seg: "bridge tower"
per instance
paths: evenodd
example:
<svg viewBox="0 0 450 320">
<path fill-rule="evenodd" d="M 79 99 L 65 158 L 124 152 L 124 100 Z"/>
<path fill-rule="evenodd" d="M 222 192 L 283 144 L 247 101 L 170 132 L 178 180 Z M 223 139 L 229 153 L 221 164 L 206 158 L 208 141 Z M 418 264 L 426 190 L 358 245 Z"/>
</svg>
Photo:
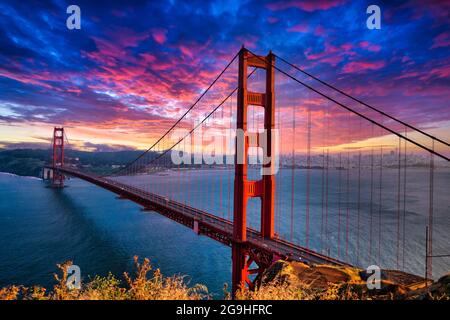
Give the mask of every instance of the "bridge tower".
<svg viewBox="0 0 450 320">
<path fill-rule="evenodd" d="M 271 52 L 266 56 L 255 56 L 243 47 L 239 54 L 239 67 L 237 113 L 237 137 L 235 161 L 234 200 L 234 223 L 232 253 L 232 291 L 234 295 L 236 290 L 245 286 L 252 288 L 253 284 L 248 275 L 259 274 L 272 263 L 274 257 L 270 254 L 260 251 L 251 250 L 246 246 L 247 236 L 247 206 L 249 198 L 259 198 L 261 202 L 261 236 L 270 239 L 274 237 L 274 218 L 275 190 L 274 161 L 272 157 L 272 152 L 275 157 L 273 130 L 275 126 L 275 114 L 274 69 L 275 57 Z M 247 179 L 248 159 L 248 147 L 258 147 L 263 148 L 264 158 L 270 160 L 263 163 L 264 173 L 261 180 L 255 181 Z M 256 132 L 247 132 L 247 114 L 249 105 L 257 106 L 264 108 L 264 129 L 266 136 L 264 144 Z M 248 67 L 254 67 L 266 70 L 266 80 L 265 93 L 252 92 L 247 89 L 248 73 Z M 259 266 L 255 269 L 249 270 L 253 262 Z"/>
<path fill-rule="evenodd" d="M 64 127 L 54 127 L 53 142 L 52 165 L 53 170 L 52 185 L 54 187 L 64 187 L 64 175 L 54 169 L 64 166 Z"/>
</svg>

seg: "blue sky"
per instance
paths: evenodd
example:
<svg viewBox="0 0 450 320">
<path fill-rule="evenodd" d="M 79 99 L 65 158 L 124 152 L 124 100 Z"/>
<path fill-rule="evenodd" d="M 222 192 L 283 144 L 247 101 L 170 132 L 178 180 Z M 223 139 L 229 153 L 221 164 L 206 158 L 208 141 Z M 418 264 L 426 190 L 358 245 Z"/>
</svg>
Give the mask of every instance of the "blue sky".
<svg viewBox="0 0 450 320">
<path fill-rule="evenodd" d="M 73 134 L 92 143 L 142 148 L 149 144 L 185 110 L 238 50 L 243 45 L 260 54 L 265 54 L 270 50 L 343 89 L 402 119 L 446 138 L 450 136 L 450 92 L 449 88 L 450 68 L 449 1 L 345 1 L 341 0 L 317 1 L 54 1 L 1 1 L 0 7 L 0 147 L 39 145 L 48 141 L 53 125 L 71 126 Z M 382 30 L 369 30 L 366 26 L 366 7 L 375 3 L 382 9 Z M 81 9 L 81 30 L 67 30 L 66 25 L 66 7 L 76 3 Z"/>
</svg>

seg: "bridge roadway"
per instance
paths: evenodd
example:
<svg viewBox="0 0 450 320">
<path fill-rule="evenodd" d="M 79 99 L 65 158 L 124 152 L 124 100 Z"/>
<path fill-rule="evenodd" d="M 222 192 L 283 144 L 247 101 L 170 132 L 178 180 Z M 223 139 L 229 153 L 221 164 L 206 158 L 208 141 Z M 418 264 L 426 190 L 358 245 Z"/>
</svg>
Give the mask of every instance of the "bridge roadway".
<svg viewBox="0 0 450 320">
<path fill-rule="evenodd" d="M 74 168 L 68 167 L 64 167 L 52 168 L 51 166 L 47 168 L 59 171 L 65 175 L 79 178 L 94 184 L 117 194 L 121 199 L 128 199 L 143 206 L 145 210 L 154 211 L 167 217 L 192 229 L 199 234 L 205 235 L 226 245 L 231 246 L 235 242 L 233 239 L 233 223 L 230 221 L 206 212 L 156 194 L 148 192 L 132 186 L 121 183 L 112 179 L 84 173 Z M 348 264 L 321 254 L 311 250 L 288 242 L 279 238 L 269 239 L 262 238 L 257 231 L 247 227 L 247 240 L 244 244 L 250 249 L 255 249 L 259 252 L 264 252 L 275 258 L 277 257 L 291 261 L 299 261 L 310 264 L 321 264 L 348 265 Z"/>
</svg>

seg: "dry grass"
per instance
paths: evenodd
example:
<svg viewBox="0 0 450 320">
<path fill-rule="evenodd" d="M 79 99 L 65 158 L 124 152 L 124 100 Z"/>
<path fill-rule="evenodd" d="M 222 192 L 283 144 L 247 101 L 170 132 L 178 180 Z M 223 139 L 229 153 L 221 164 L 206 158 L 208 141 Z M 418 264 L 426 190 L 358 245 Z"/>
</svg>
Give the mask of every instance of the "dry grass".
<svg viewBox="0 0 450 320">
<path fill-rule="evenodd" d="M 344 288 L 342 285 L 332 284 L 325 290 L 318 290 L 309 286 L 310 285 L 305 284 L 294 287 L 286 283 L 280 283 L 276 284 L 266 284 L 257 289 L 252 291 L 248 290 L 239 290 L 236 295 L 236 298 L 240 300 L 349 300 L 362 299 L 356 293 Z"/>
<path fill-rule="evenodd" d="M 379 292 L 367 290 L 366 285 L 348 283 L 338 284 L 330 283 L 328 287 L 324 290 L 319 290 L 311 287 L 305 284 L 293 287 L 287 284 L 266 284 L 257 289 L 252 291 L 248 290 L 239 290 L 235 297 L 240 300 L 415 300 L 419 299 L 434 300 L 450 300 L 450 295 L 447 293 L 433 293 L 429 292 L 406 295 L 399 295 L 392 292 Z"/>
<path fill-rule="evenodd" d="M 11 286 L 0 289 L 0 300 L 14 300 L 18 299 L 25 300 L 199 300 L 211 298 L 205 286 L 196 284 L 192 287 L 188 287 L 183 276 L 163 277 L 159 269 L 152 270 L 149 259 L 144 259 L 142 263 L 139 262 L 138 257 L 134 256 L 134 261 L 136 268 L 136 274 L 132 275 L 124 273 L 125 282 L 121 281 L 111 274 L 105 277 L 96 276 L 89 282 L 83 285 L 81 289 L 69 289 L 66 283 L 68 278 L 67 269 L 73 263 L 69 261 L 57 266 L 61 270 L 61 275 L 54 274 L 56 282 L 57 282 L 52 291 L 47 293 L 45 288 L 37 286 L 29 288 L 22 286 Z"/>
<path fill-rule="evenodd" d="M 153 270 L 149 260 L 145 258 L 141 264 L 138 257 L 134 257 L 136 271 L 134 276 L 124 272 L 124 280 L 120 280 L 110 273 L 105 277 L 96 276 L 79 289 L 69 289 L 66 284 L 68 276 L 67 269 L 73 263 L 69 261 L 57 266 L 60 270 L 60 275 L 54 274 L 56 282 L 52 291 L 47 292 L 45 288 L 38 286 L 31 287 L 15 286 L 0 288 L 0 300 L 136 300 L 203 300 L 212 298 L 207 289 L 204 285 L 196 285 L 189 287 L 184 280 L 183 276 L 164 277 L 158 269 Z M 375 295 L 367 291 L 366 287 L 355 283 L 329 284 L 327 288 L 320 290 L 310 285 L 301 283 L 294 286 L 278 281 L 262 285 L 256 290 L 239 290 L 236 295 L 236 299 L 243 300 L 358 300 L 381 299 L 397 299 L 402 298 L 388 292 L 382 295 Z M 433 294 L 428 293 L 422 293 L 420 298 L 442 300 L 449 300 L 450 296 L 446 292 Z M 230 300 L 230 293 L 225 283 L 223 297 Z M 411 296 L 403 298 L 410 299 L 417 299 L 418 297 Z"/>
</svg>

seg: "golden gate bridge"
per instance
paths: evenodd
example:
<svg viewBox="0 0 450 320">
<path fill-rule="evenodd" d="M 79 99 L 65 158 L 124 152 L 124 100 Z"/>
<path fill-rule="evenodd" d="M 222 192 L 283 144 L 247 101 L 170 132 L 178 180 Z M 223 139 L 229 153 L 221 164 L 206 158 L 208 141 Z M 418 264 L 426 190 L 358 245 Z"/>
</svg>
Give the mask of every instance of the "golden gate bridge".
<svg viewBox="0 0 450 320">
<path fill-rule="evenodd" d="M 360 267 L 376 264 L 381 267 L 418 273 L 418 269 L 408 270 L 418 256 L 424 258 L 421 266 L 426 278 L 433 277 L 433 257 L 437 258 L 441 269 L 449 267 L 443 260 L 448 259 L 450 216 L 450 144 L 341 90 L 271 52 L 266 56 L 257 55 L 243 47 L 180 118 L 143 153 L 133 161 L 104 176 L 87 172 L 78 166 L 65 161 L 64 148 L 68 146 L 64 128 L 54 127 L 52 163 L 44 168 L 44 178 L 50 179 L 53 187 L 64 187 L 65 176 L 77 177 L 101 187 L 139 204 L 146 210 L 153 211 L 232 248 L 232 288 L 234 293 L 239 287 L 254 287 L 256 279 L 275 261 L 283 259 L 311 264 L 351 265 Z M 200 162 L 193 159 L 206 152 L 213 161 L 200 158 Z M 182 155 L 185 162 L 174 163 L 173 158 Z M 202 172 L 212 172 L 212 179 L 202 176 Z"/>
</svg>

